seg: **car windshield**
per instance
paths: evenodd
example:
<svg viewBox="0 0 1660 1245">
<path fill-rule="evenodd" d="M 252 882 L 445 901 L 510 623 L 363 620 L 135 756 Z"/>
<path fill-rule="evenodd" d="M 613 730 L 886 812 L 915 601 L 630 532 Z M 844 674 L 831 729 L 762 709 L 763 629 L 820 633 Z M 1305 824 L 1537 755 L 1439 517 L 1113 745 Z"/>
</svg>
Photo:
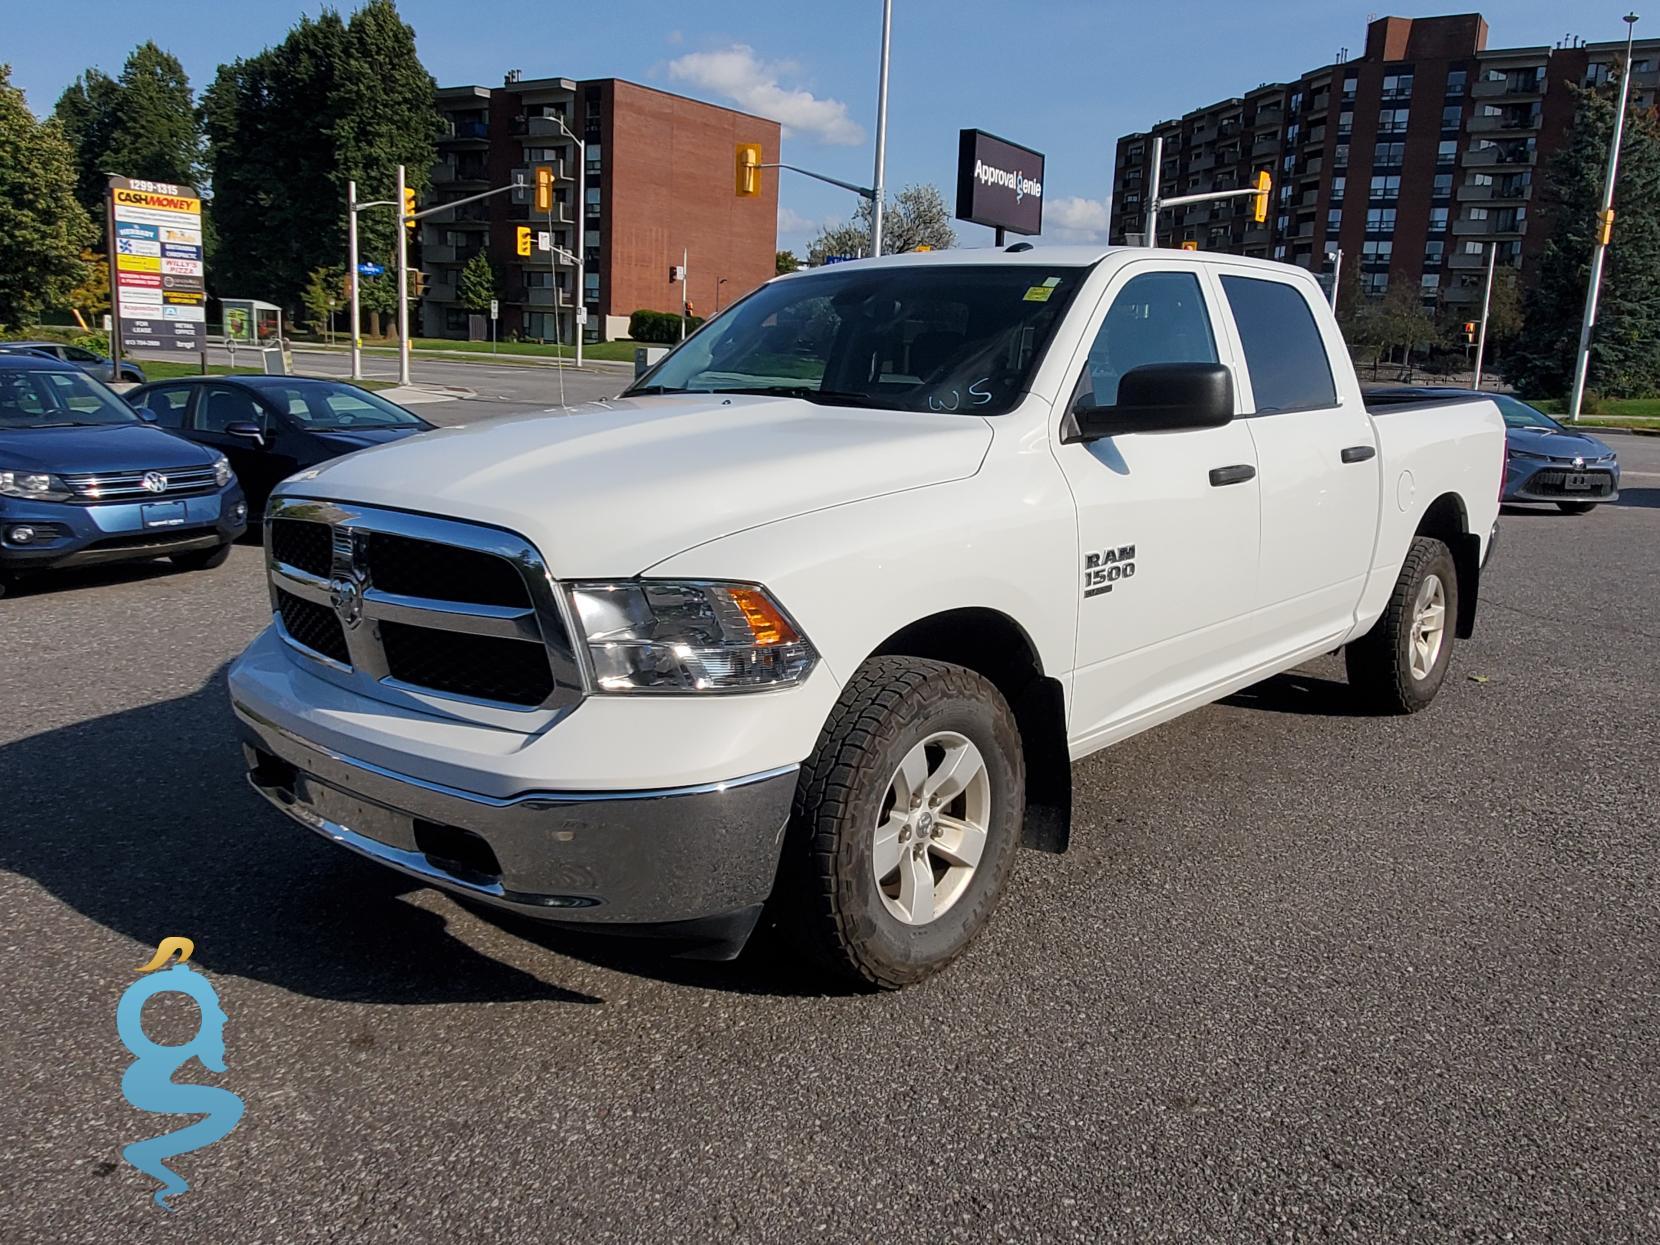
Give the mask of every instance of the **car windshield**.
<svg viewBox="0 0 1660 1245">
<path fill-rule="evenodd" d="M 964 264 L 952 266 L 888 265 L 826 270 L 769 283 L 706 325 L 624 395 L 690 392 L 780 394 L 823 403 L 897 410 L 958 412 L 993 415 L 1009 411 L 1019 399 L 1087 269 L 1018 264 Z"/>
<path fill-rule="evenodd" d="M 269 403 L 299 426 L 309 431 L 336 431 L 399 427 L 423 427 L 424 422 L 410 412 L 367 391 L 343 384 L 311 381 L 294 381 L 272 384 L 261 384 L 257 390 Z"/>
<path fill-rule="evenodd" d="M 5 368 L 0 370 L 0 428 L 15 429 L 50 427 L 116 425 L 136 422 L 139 416 L 109 389 L 80 370 L 32 370 Z"/>
<path fill-rule="evenodd" d="M 1505 396 L 1498 396 L 1494 399 L 1499 408 L 1508 428 L 1531 428 L 1558 431 L 1566 431 L 1559 423 L 1527 404 L 1517 399 Z"/>
</svg>

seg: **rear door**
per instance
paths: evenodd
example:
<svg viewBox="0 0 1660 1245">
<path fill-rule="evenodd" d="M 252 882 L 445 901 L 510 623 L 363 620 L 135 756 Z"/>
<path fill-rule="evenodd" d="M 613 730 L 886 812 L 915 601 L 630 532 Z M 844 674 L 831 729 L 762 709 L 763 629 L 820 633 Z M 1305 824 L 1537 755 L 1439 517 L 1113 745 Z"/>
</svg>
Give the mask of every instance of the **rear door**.
<svg viewBox="0 0 1660 1245">
<path fill-rule="evenodd" d="M 226 455 L 247 496 L 254 498 L 266 496 L 272 483 L 264 450 L 260 442 L 251 437 L 230 434 L 227 430 L 233 425 L 250 424 L 259 427 L 263 436 L 268 434 L 268 415 L 252 393 L 237 386 L 210 384 L 200 387 L 189 423 L 188 438 Z"/>
<path fill-rule="evenodd" d="M 1378 526 L 1381 467 L 1373 425 L 1348 367 L 1333 368 L 1332 360 L 1348 358 L 1340 333 L 1319 299 L 1318 286 L 1288 273 L 1285 279 L 1259 268 L 1219 268 L 1219 283 L 1233 334 L 1242 355 L 1249 402 L 1245 424 L 1253 439 L 1259 470 L 1261 506 L 1261 568 L 1257 620 L 1267 641 L 1287 653 L 1350 630 L 1364 585 Z"/>
</svg>

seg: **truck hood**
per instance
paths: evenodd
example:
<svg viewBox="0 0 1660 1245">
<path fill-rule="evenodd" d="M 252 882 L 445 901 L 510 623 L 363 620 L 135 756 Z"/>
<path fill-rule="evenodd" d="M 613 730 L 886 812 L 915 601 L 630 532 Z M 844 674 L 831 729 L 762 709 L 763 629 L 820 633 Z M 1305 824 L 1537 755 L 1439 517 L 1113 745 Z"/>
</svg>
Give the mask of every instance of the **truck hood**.
<svg viewBox="0 0 1660 1245">
<path fill-rule="evenodd" d="M 136 421 L 131 423 L 89 426 L 0 429 L 0 466 L 12 469 L 75 474 L 150 470 L 207 465 L 216 457 L 215 453 L 173 434 Z"/>
<path fill-rule="evenodd" d="M 289 478 L 277 492 L 416 511 L 492 524 L 522 534 L 538 547 L 555 575 L 563 578 L 630 576 L 673 554 L 737 531 L 861 499 L 963 478 L 977 472 L 993 438 L 988 421 L 976 416 L 839 408 L 791 398 L 733 395 L 665 395 L 587 404 L 575 409 L 493 419 L 371 448 Z"/>
</svg>

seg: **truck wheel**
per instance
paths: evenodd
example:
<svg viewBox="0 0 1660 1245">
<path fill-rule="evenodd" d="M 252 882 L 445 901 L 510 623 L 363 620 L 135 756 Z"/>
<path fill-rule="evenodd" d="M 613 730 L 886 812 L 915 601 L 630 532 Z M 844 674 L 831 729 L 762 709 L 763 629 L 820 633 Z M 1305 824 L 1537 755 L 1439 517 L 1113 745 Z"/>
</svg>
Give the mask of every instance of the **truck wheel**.
<svg viewBox="0 0 1660 1245">
<path fill-rule="evenodd" d="M 1596 503 L 1586 502 L 1572 502 L 1558 501 L 1557 506 L 1562 512 L 1573 515 L 1585 514 L 1591 512 L 1595 507 Z"/>
<path fill-rule="evenodd" d="M 170 555 L 170 560 L 183 570 L 194 571 L 212 569 L 223 565 L 229 558 L 231 551 L 231 543 L 227 542 L 205 550 L 197 550 Z"/>
<path fill-rule="evenodd" d="M 1385 713 L 1414 713 L 1430 705 L 1446 676 L 1454 640 L 1458 588 L 1456 564 L 1446 544 L 1428 536 L 1414 539 L 1383 615 L 1366 635 L 1346 646 L 1345 657 L 1349 682 L 1366 703 Z"/>
<path fill-rule="evenodd" d="M 895 989 L 924 979 L 959 956 L 987 922 L 1005 887 L 1019 842 L 1024 803 L 1023 757 L 1014 716 L 996 687 L 965 668 L 929 660 L 880 656 L 862 664 L 844 690 L 799 778 L 775 903 L 781 923 L 805 952 L 830 974 L 864 989 Z"/>
</svg>

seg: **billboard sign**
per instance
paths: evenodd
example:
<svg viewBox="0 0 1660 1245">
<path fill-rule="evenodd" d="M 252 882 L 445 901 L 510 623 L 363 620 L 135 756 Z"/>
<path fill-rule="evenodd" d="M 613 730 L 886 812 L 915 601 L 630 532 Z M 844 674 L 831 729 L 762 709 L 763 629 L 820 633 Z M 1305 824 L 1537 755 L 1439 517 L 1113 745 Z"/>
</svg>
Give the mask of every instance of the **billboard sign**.
<svg viewBox="0 0 1660 1245">
<path fill-rule="evenodd" d="M 199 352 L 205 344 L 205 296 L 200 199 L 193 187 L 114 176 L 109 180 L 110 260 L 115 315 L 121 349 L 165 348 Z"/>
<path fill-rule="evenodd" d="M 960 130 L 956 212 L 957 218 L 1026 236 L 1041 233 L 1044 155 L 977 129 Z"/>
</svg>

